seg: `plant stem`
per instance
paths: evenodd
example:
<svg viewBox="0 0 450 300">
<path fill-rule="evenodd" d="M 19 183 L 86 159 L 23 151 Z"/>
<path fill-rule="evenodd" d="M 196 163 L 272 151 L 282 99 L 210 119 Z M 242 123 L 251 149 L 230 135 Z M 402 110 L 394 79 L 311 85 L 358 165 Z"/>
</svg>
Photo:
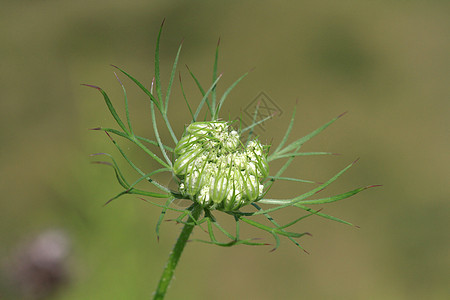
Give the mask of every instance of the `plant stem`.
<svg viewBox="0 0 450 300">
<path fill-rule="evenodd" d="M 169 258 L 163 272 L 153 298 L 155 300 L 165 299 L 164 298 L 174 273 L 176 267 L 182 253 L 192 231 L 195 226 L 194 224 L 200 216 L 202 209 L 200 205 L 197 205 L 193 208 L 191 216 L 188 219 L 181 232 L 174 247 L 169 256 Z"/>
</svg>

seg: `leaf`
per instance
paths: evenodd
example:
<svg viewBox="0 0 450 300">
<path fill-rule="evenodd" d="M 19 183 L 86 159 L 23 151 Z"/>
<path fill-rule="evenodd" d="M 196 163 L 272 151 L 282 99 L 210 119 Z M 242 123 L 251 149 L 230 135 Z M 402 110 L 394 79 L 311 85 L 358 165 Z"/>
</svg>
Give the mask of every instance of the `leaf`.
<svg viewBox="0 0 450 300">
<path fill-rule="evenodd" d="M 204 104 L 207 99 L 208 96 L 212 90 L 216 85 L 219 80 L 221 79 L 222 75 L 221 73 L 216 80 L 211 86 L 208 90 L 204 95 L 201 101 L 198 106 L 195 114 L 194 115 L 194 120 L 197 120 L 197 118 Z"/>
<path fill-rule="evenodd" d="M 128 130 L 125 126 L 124 124 L 121 120 L 115 109 L 108 96 L 101 88 L 93 85 L 85 84 L 81 84 L 84 86 L 90 87 L 96 89 L 101 92 L 101 93 L 103 96 L 109 110 L 115 120 L 122 129 L 127 135 L 131 135 L 130 134 Z"/>
<path fill-rule="evenodd" d="M 173 66 L 172 71 L 169 82 L 167 90 L 166 97 L 164 113 L 167 114 L 168 109 L 168 105 L 172 87 L 173 81 L 176 71 L 176 69 L 178 61 L 182 46 L 182 43 L 181 43 L 178 49 L 175 60 Z"/>
<path fill-rule="evenodd" d="M 217 120 L 219 112 L 222 106 L 228 95 L 241 80 L 246 77 L 249 73 L 250 72 L 247 72 L 235 81 L 225 92 L 222 96 L 220 100 L 217 108 L 215 111 L 213 116 L 212 117 L 212 121 Z M 214 109 L 214 104 L 213 107 Z"/>
<path fill-rule="evenodd" d="M 112 66 L 120 71 L 135 83 L 144 93 L 148 95 L 152 102 L 155 103 L 155 104 L 160 112 L 162 112 L 162 108 L 160 103 L 159 102 L 148 89 L 143 86 L 139 81 L 123 70 L 117 66 L 113 65 L 110 65 Z"/>
<path fill-rule="evenodd" d="M 282 154 L 293 150 L 301 146 L 306 142 L 321 132 L 330 125 L 338 119 L 346 113 L 344 113 L 333 119 L 309 134 L 299 139 L 287 146 L 283 149 L 275 153 L 279 154 Z"/>
</svg>

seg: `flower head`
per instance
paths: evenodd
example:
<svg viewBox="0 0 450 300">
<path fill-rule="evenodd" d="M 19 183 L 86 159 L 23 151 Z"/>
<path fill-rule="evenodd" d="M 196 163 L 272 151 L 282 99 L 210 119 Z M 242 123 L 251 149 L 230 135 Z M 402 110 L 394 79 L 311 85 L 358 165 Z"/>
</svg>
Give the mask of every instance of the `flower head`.
<svg viewBox="0 0 450 300">
<path fill-rule="evenodd" d="M 241 143 L 239 133 L 232 129 L 228 122 L 210 121 L 212 122 L 194 122 L 187 127 L 183 136 L 174 149 L 175 159 L 173 166 L 173 173 L 179 180 L 179 190 L 183 196 L 192 200 L 209 209 L 215 209 L 229 211 L 234 211 L 261 198 L 264 192 L 262 182 L 268 174 L 267 154 L 260 142 L 256 139 L 249 142 L 246 146 Z"/>
</svg>

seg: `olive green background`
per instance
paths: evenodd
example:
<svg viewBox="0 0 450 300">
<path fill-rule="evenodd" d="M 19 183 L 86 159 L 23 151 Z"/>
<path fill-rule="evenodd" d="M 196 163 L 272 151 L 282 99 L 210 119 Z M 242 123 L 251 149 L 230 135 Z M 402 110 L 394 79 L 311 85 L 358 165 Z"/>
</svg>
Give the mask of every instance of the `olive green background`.
<svg viewBox="0 0 450 300">
<path fill-rule="evenodd" d="M 161 45 L 162 83 L 166 85 L 178 44 L 184 39 L 179 68 L 190 102 L 195 105 L 201 97 L 183 65 L 187 64 L 206 87 L 210 82 L 216 40 L 221 39 L 219 70 L 224 75 L 218 87 L 221 93 L 244 72 L 256 68 L 230 95 L 222 117 L 237 117 L 263 90 L 283 111 L 258 132 L 264 142 L 277 144 L 287 127 L 292 110 L 297 102 L 297 116 L 291 140 L 306 134 L 343 112 L 347 114 L 305 146 L 305 150 L 337 152 L 340 156 L 300 157 L 285 175 L 320 181 L 325 180 L 360 156 L 358 163 L 322 194 L 330 195 L 373 183 L 383 185 L 338 203 L 322 206 L 325 212 L 359 225 L 360 229 L 313 217 L 296 225 L 296 230 L 310 232 L 314 237 L 304 237 L 299 241 L 311 254 L 306 254 L 284 239 L 278 251 L 268 252 L 272 248 L 241 246 L 224 248 L 198 243 L 188 243 L 166 299 L 446 299 L 450 296 L 449 181 L 450 124 L 449 120 L 450 76 L 450 6 L 448 1 L 108 1 L 2 1 L 0 15 L 0 192 L 0 260 L 6 262 L 23 240 L 49 228 L 62 228 L 73 239 L 69 263 L 72 280 L 50 299 L 148 299 L 154 290 L 168 254 L 181 227 L 173 222 L 164 223 L 158 244 L 154 230 L 160 209 L 132 197 L 124 197 L 106 207 L 101 205 L 121 189 L 109 167 L 90 164 L 89 153 L 108 152 L 120 157 L 104 134 L 87 128 L 114 125 L 99 92 L 79 85 L 85 82 L 103 87 L 121 111 L 123 96 L 109 63 L 120 66 L 148 85 L 152 77 L 156 36 L 162 19 L 166 18 Z M 147 98 L 128 79 L 121 77 L 128 90 L 132 117 L 138 134 L 153 137 Z M 168 113 L 179 136 L 189 118 L 177 81 Z M 292 197 L 308 188 L 305 184 L 278 183 L 270 195 L 279 198 Z M 157 167 L 150 159 L 130 145 L 118 140 L 140 166 L 148 170 Z M 304 213 L 294 208 L 273 215 L 283 224 Z M 246 237 L 260 237 L 272 242 L 270 235 L 244 226 L 241 233 Z M 1 284 L 0 298 L 7 299 L 12 293 L 7 283 Z M 199 228 L 194 237 L 207 238 Z M 166 131 L 163 140 L 171 139 Z M 233 225 L 226 217 L 224 224 Z"/>
</svg>

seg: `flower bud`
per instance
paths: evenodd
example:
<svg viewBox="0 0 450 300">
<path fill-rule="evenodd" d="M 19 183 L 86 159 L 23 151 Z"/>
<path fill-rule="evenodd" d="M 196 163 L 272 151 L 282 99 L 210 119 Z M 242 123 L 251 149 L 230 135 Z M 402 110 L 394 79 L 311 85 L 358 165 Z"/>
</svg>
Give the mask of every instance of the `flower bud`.
<svg viewBox="0 0 450 300">
<path fill-rule="evenodd" d="M 234 211 L 247 204 L 259 200 L 263 193 L 263 186 L 260 182 L 268 176 L 267 154 L 258 140 L 250 141 L 246 147 L 240 142 L 238 131 L 230 130 L 227 122 L 194 122 L 187 127 L 183 136 L 174 149 L 175 159 L 173 166 L 173 172 L 180 180 L 179 188 L 182 195 L 199 203 L 204 207 L 228 211 Z"/>
</svg>

